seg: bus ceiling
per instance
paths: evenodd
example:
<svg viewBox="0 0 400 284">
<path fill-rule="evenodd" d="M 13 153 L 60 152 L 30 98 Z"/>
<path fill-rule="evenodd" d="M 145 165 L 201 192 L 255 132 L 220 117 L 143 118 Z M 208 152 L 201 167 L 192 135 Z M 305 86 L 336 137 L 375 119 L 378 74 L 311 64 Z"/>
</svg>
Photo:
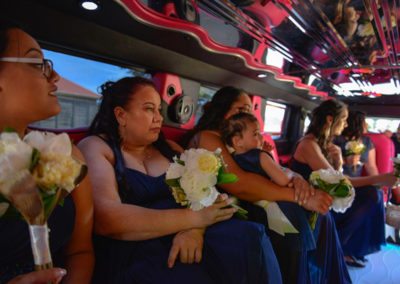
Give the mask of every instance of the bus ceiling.
<svg viewBox="0 0 400 284">
<path fill-rule="evenodd" d="M 126 66 L 138 65 L 148 69 L 174 73 L 180 76 L 215 85 L 235 85 L 251 93 L 311 109 L 319 100 L 336 97 L 351 105 L 377 112 L 376 104 L 386 108 L 391 116 L 400 116 L 400 72 L 400 44 L 399 37 L 400 9 L 398 1 L 386 0 L 377 1 L 373 0 L 310 0 L 298 1 L 276 0 L 233 0 L 229 1 L 193 0 L 172 0 L 168 1 L 152 0 L 96 0 L 99 10 L 83 10 L 78 0 L 2 0 L 0 4 L 0 15 L 19 21 L 46 47 Z"/>
</svg>

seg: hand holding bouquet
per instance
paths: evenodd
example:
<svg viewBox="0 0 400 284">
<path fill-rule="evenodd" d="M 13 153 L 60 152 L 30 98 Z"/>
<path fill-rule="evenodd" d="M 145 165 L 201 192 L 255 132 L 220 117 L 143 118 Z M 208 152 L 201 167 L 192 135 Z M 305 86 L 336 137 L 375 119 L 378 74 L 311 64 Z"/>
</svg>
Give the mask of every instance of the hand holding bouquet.
<svg viewBox="0 0 400 284">
<path fill-rule="evenodd" d="M 36 268 L 38 270 L 53 267 L 48 242 L 48 235 L 47 220 L 57 204 L 62 204 L 63 198 L 73 190 L 86 174 L 86 166 L 72 158 L 72 145 L 67 134 L 53 134 L 34 131 L 29 133 L 22 139 L 14 132 L 4 132 L 0 134 L 0 217 L 9 217 L 21 215 L 29 225 L 33 255 Z"/>
<path fill-rule="evenodd" d="M 334 197 L 332 206 L 331 208 L 336 212 L 343 213 L 351 206 L 353 201 L 355 197 L 355 192 L 354 188 L 350 182 L 341 172 L 330 169 L 320 169 L 320 170 L 312 172 L 309 179 L 311 185 L 318 189 L 323 191 Z M 310 218 L 310 225 L 314 230 L 318 214 L 315 212 L 313 212 Z"/>
<path fill-rule="evenodd" d="M 215 186 L 219 184 L 237 182 L 236 175 L 226 172 L 224 163 L 220 154 L 222 150 L 218 149 L 214 152 L 203 149 L 190 149 L 183 152 L 179 158 L 175 157 L 173 163 L 171 163 L 166 173 L 166 182 L 170 187 L 173 195 L 177 203 L 190 208 L 195 211 L 200 210 L 213 204 L 216 200 L 219 194 Z M 236 213 L 239 217 L 246 218 L 247 211 L 233 204 L 231 206 L 235 207 L 239 210 Z"/>
</svg>

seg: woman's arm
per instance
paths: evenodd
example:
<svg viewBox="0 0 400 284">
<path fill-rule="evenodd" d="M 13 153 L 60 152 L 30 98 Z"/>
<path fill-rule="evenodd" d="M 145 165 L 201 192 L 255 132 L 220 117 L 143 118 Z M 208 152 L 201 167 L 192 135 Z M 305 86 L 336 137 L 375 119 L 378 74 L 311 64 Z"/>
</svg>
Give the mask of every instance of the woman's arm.
<svg viewBox="0 0 400 284">
<path fill-rule="evenodd" d="M 368 161 L 364 165 L 366 171 L 369 176 L 373 175 L 377 175 L 379 174 L 376 163 L 376 152 L 375 148 L 373 148 L 368 151 Z"/>
<path fill-rule="evenodd" d="M 94 256 L 92 244 L 93 214 L 93 206 L 92 191 L 88 176 L 86 176 L 79 186 L 72 191 L 72 196 L 75 206 L 75 220 L 73 234 L 65 250 L 66 256 L 66 268 L 68 272 L 62 283 L 90 283 L 94 264 Z M 83 156 L 75 146 L 73 150 L 73 155 L 80 160 L 83 160 Z"/>
<path fill-rule="evenodd" d="M 332 167 L 323 155 L 317 143 L 309 139 L 303 139 L 299 144 L 294 156 L 300 162 L 306 163 L 310 166 L 313 171 L 321 169 L 333 168 Z M 353 177 L 349 178 L 349 179 L 354 187 L 360 187 L 370 185 L 387 185 L 392 186 L 396 181 L 396 177 L 392 174 L 382 174 L 378 175 L 363 177 Z"/>
<path fill-rule="evenodd" d="M 318 144 L 314 141 L 312 139 L 304 138 L 298 145 L 294 155 L 294 158 L 298 161 L 306 164 L 314 171 L 321 169 L 328 169 L 332 167 L 323 154 Z"/>
<path fill-rule="evenodd" d="M 252 202 L 262 200 L 276 201 L 280 200 L 285 201 L 294 201 L 294 190 L 291 188 L 278 186 L 266 178 L 259 175 L 242 170 L 233 159 L 218 134 L 211 131 L 203 131 L 199 133 L 200 137 L 198 147 L 213 151 L 219 148 L 222 150 L 222 156 L 229 172 L 233 173 L 238 177 L 238 181 L 234 183 L 220 185 L 222 188 L 233 195 L 241 199 Z"/>
<path fill-rule="evenodd" d="M 276 201 L 288 201 L 295 202 L 294 188 L 283 187 L 279 186 L 262 176 L 242 170 L 233 159 L 226 148 L 220 137 L 216 132 L 210 131 L 202 131 L 196 135 L 200 135 L 199 140 L 198 147 L 213 151 L 219 148 L 221 149 L 223 158 L 228 167 L 228 171 L 238 176 L 238 181 L 234 183 L 221 185 L 222 188 L 231 194 L 241 199 L 252 202 L 261 200 Z M 306 209 L 323 213 L 327 212 L 332 202 L 332 198 L 327 194 L 319 192 L 309 199 L 307 203 L 303 205 Z"/>
<path fill-rule="evenodd" d="M 94 209 L 95 219 L 94 228 L 95 232 L 101 235 L 123 240 L 141 240 L 150 239 L 197 227 L 205 227 L 213 223 L 221 221 L 230 218 L 235 211 L 233 208 L 221 209 L 231 202 L 226 200 L 199 211 L 193 211 L 189 209 L 181 209 L 159 210 L 145 208 L 134 205 L 121 203 L 117 188 L 117 184 L 113 166 L 114 160 L 112 151 L 106 143 L 99 138 L 92 136 L 83 140 L 79 145 L 86 159 L 89 170 L 89 176 L 92 183 L 94 194 Z"/>
</svg>

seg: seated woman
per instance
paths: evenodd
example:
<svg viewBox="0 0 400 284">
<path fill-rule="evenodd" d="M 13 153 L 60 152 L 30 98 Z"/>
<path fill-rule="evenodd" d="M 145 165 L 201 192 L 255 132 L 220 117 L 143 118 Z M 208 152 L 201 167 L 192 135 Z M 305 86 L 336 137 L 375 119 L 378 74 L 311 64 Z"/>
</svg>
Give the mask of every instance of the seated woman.
<svg viewBox="0 0 400 284">
<path fill-rule="evenodd" d="M 160 132 L 163 119 L 160 112 L 161 99 L 152 82 L 143 78 L 123 78 L 115 83 L 109 82 L 102 86 L 103 101 L 90 129 L 91 135 L 79 144 L 88 162 L 90 176 L 94 189 L 95 219 L 95 242 L 96 264 L 94 276 L 94 283 L 185 283 L 189 282 L 194 283 L 281 283 L 280 271 L 271 245 L 263 227 L 256 223 L 232 219 L 235 209 L 226 207 L 232 201 L 221 198 L 218 203 L 197 212 L 178 206 L 165 182 L 165 173 L 172 159 L 181 149 L 178 145 L 164 139 Z M 179 256 L 180 261 L 175 260 Z"/>
<path fill-rule="evenodd" d="M 339 237 L 340 238 L 343 250 L 348 259 L 347 263 L 352 266 L 363 267 L 366 260 L 364 256 L 380 250 L 381 245 L 385 244 L 385 211 L 383 201 L 383 192 L 378 188 L 371 185 L 362 188 L 356 188 L 357 192 L 353 206 L 343 214 L 333 212 Z M 341 148 L 343 159 L 343 173 L 351 177 L 360 177 L 364 168 L 367 176 L 373 176 L 378 174 L 378 170 L 376 164 L 376 157 L 375 148 L 370 138 L 364 135 L 367 131 L 367 125 L 365 119 L 365 113 L 358 111 L 350 111 L 347 120 L 347 127 L 343 130 L 342 135 L 338 136 L 333 142 Z M 355 142 L 365 147 L 363 152 L 359 154 L 352 153 L 348 156 L 346 147 L 350 141 Z M 355 223 L 360 225 L 355 227 Z"/>
<path fill-rule="evenodd" d="M 64 206 L 57 206 L 48 220 L 50 249 L 54 265 L 67 269 L 56 269 L 38 272 L 33 272 L 34 265 L 28 227 L 25 221 L 17 219 L 0 218 L 0 283 L 7 283 L 10 279 L 15 278 L 9 283 L 46 283 L 59 281 L 65 276 L 62 283 L 90 283 L 94 260 L 91 237 L 92 236 L 93 206 L 90 186 L 87 176 L 72 193 L 64 199 Z M 22 30 L 11 23 L 0 21 L 0 101 L 0 133 L 7 127 L 15 129 L 22 138 L 26 134 L 28 125 L 34 122 L 52 117 L 61 111 L 60 105 L 55 94 L 57 88 L 56 84 L 60 77 L 53 69 L 51 61 L 44 59 L 42 50 L 36 40 Z M 82 154 L 75 147 L 73 151 L 75 158 L 83 160 Z"/>
<path fill-rule="evenodd" d="M 392 185 L 396 179 L 393 174 L 385 174 L 366 177 L 349 177 L 356 190 L 356 198 L 351 208 L 347 210 L 345 214 L 335 214 L 336 218 L 338 234 L 346 254 L 346 261 L 353 264 L 355 261 L 351 256 L 361 257 L 377 249 L 380 244 L 384 243 L 384 230 L 382 233 L 382 225 L 384 224 L 381 194 L 372 185 L 381 184 Z M 307 179 L 313 170 L 332 168 L 339 170 L 342 165 L 342 158 L 341 149 L 332 143 L 332 140 L 335 135 L 340 135 L 346 125 L 347 116 L 348 116 L 347 106 L 341 102 L 336 100 L 329 100 L 322 103 L 318 107 L 314 109 L 310 125 L 305 135 L 299 142 L 293 156 L 292 166 L 292 170 L 302 174 Z M 373 230 L 380 230 L 375 234 L 371 235 L 372 225 L 376 225 Z M 373 237 L 366 239 L 365 235 Z M 371 222 L 371 226 L 366 225 Z"/>
<path fill-rule="evenodd" d="M 287 187 L 282 187 L 272 182 L 264 176 L 242 170 L 233 159 L 221 138 L 220 128 L 224 120 L 239 112 L 251 112 L 252 104 L 249 96 L 242 90 L 232 87 L 223 87 L 215 94 L 210 102 L 205 106 L 203 115 L 193 130 L 186 138 L 189 146 L 203 148 L 213 151 L 218 148 L 222 148 L 222 155 L 229 170 L 238 176 L 238 182 L 220 186 L 226 191 L 244 201 L 251 202 L 262 200 L 278 201 L 280 207 L 286 206 L 285 214 L 289 212 L 296 219 L 298 224 L 304 224 L 308 221 L 307 210 L 321 212 L 319 219 L 326 220 L 323 214 L 327 213 L 332 202 L 332 198 L 324 192 L 316 191 L 314 195 L 304 194 L 302 199 L 299 199 L 300 193 L 304 190 L 310 193 L 308 184 L 301 178 L 296 176 L 292 179 L 297 190 Z M 309 239 L 313 239 L 313 243 L 309 245 L 293 241 L 292 234 L 279 235 L 269 230 L 270 237 L 279 262 L 284 283 L 351 283 L 350 279 L 345 265 L 333 222 L 329 220 L 322 225 L 319 221 L 316 231 L 312 232 L 309 226 L 305 229 L 299 228 L 301 234 L 306 236 L 312 234 Z M 255 221 L 266 223 L 266 218 L 260 219 L 256 217 Z M 301 204 L 304 208 L 295 203 Z"/>
</svg>

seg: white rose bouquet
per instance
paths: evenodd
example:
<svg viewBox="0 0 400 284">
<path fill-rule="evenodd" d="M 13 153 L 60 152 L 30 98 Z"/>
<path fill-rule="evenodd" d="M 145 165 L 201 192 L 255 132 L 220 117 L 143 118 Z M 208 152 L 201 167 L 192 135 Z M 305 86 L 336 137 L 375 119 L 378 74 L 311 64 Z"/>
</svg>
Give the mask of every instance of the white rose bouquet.
<svg viewBox="0 0 400 284">
<path fill-rule="evenodd" d="M 174 162 L 171 164 L 166 173 L 166 182 L 170 187 L 173 195 L 177 203 L 190 208 L 195 211 L 200 210 L 213 204 L 219 195 L 215 185 L 236 182 L 238 178 L 233 174 L 225 172 L 225 165 L 220 154 L 222 150 L 218 149 L 214 152 L 203 149 L 190 149 L 183 152 L 179 158 L 174 157 Z M 247 211 L 235 205 L 230 205 L 238 208 L 237 215 L 242 218 L 246 217 Z"/>
<path fill-rule="evenodd" d="M 362 143 L 358 141 L 354 140 L 352 141 L 348 141 L 345 146 L 345 151 L 344 156 L 356 155 L 360 155 L 365 152 L 366 148 L 366 146 Z"/>
<path fill-rule="evenodd" d="M 355 192 L 354 188 L 350 182 L 341 172 L 331 169 L 321 169 L 311 173 L 309 180 L 312 186 L 329 194 L 334 197 L 333 202 L 331 209 L 332 209 L 336 212 L 343 213 L 351 206 L 353 201 L 355 197 Z M 314 211 L 310 218 L 310 225 L 314 230 L 318 215 L 318 214 Z"/>
<path fill-rule="evenodd" d="M 62 205 L 64 197 L 70 193 L 84 177 L 87 171 L 87 167 L 72 157 L 72 144 L 67 134 L 56 134 L 32 131 L 22 139 L 14 132 L 6 132 L 0 133 L 0 218 L 22 216 L 29 225 L 34 262 L 37 270 L 53 267 L 48 242 L 48 235 L 47 220 L 58 203 Z"/>
</svg>

